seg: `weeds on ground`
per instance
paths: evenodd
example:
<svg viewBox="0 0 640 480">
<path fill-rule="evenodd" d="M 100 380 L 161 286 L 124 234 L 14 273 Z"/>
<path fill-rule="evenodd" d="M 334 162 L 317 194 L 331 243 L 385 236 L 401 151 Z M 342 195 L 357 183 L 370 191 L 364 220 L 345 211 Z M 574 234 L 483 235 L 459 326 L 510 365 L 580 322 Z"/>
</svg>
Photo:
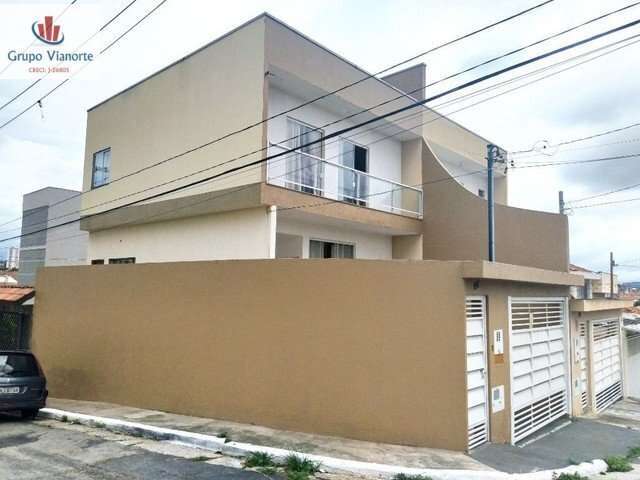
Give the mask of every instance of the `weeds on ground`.
<svg viewBox="0 0 640 480">
<path fill-rule="evenodd" d="M 553 480 L 588 480 L 588 478 L 581 475 L 577 473 L 562 473 L 560 474 L 554 473 L 552 477 Z"/>
<path fill-rule="evenodd" d="M 630 448 L 627 454 L 627 457 L 629 460 L 633 460 L 640 457 L 640 446 L 636 446 L 638 447 L 634 447 Z"/>
<path fill-rule="evenodd" d="M 288 476 L 292 480 L 299 480 L 290 477 L 289 473 L 298 473 L 303 474 L 307 477 L 316 473 L 320 471 L 320 464 L 312 461 L 306 458 L 295 455 L 290 455 L 285 458 L 284 468 Z"/>
<path fill-rule="evenodd" d="M 257 471 L 262 474 L 270 477 L 275 475 L 279 472 L 278 471 L 277 467 L 273 467 L 269 466 L 270 467 L 257 467 L 256 470 Z"/>
<path fill-rule="evenodd" d="M 431 477 L 421 475 L 413 474 L 414 475 L 410 474 L 399 473 L 399 474 L 394 475 L 393 480 L 432 480 Z"/>
<path fill-rule="evenodd" d="M 608 472 L 628 472 L 633 470 L 628 457 L 622 456 L 611 456 L 604 459 L 607 464 L 608 466 Z"/>
<path fill-rule="evenodd" d="M 276 465 L 273 459 L 273 456 L 267 453 L 263 452 L 255 451 L 257 452 L 252 452 L 244 459 L 243 466 L 246 468 L 255 468 L 259 467 L 264 468 L 275 468 Z"/>
</svg>

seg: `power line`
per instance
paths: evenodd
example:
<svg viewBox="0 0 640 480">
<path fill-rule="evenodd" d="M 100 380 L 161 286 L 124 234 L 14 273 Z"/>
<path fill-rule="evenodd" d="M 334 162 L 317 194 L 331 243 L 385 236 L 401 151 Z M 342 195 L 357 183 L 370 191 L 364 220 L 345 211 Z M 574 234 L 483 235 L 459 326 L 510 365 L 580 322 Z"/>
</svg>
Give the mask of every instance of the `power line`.
<svg viewBox="0 0 640 480">
<path fill-rule="evenodd" d="M 577 209 L 591 208 L 596 207 L 613 205 L 631 202 L 639 201 L 640 197 L 636 197 L 634 198 L 626 199 L 622 200 L 606 202 L 599 203 L 572 207 L 570 208 L 574 210 Z"/>
<path fill-rule="evenodd" d="M 64 15 L 69 8 L 77 2 L 77 0 L 73 0 L 67 4 L 59 14 L 54 17 L 55 20 L 57 20 Z M 1 75 L 14 63 L 10 62 L 4 66 L 2 70 L 0 70 L 0 75 Z M 25 52 L 31 48 L 36 42 L 36 40 L 32 40 L 32 42 L 22 51 Z"/>
<path fill-rule="evenodd" d="M 574 200 L 567 201 L 566 204 L 571 204 L 606 196 L 624 191 L 629 190 L 640 187 L 640 182 L 635 184 L 631 185 L 620 188 L 613 190 L 604 192 L 594 195 Z"/>
<path fill-rule="evenodd" d="M 42 96 L 36 101 L 0 125 L 0 130 L 19 118 L 34 107 L 41 104 L 42 100 L 48 97 L 65 84 L 72 78 L 83 70 L 88 64 L 87 62 L 72 74 Z M 145 19 L 161 5 L 165 3 L 168 0 L 162 0 L 159 5 L 158 5 L 145 15 L 144 15 L 142 19 L 134 25 L 135 28 L 141 21 Z M 130 28 L 122 35 L 117 39 L 121 38 L 132 29 Z M 101 32 L 97 31 L 90 39 Z M 116 42 L 112 42 L 107 49 L 111 47 Z M 101 53 L 105 51 L 105 48 Z"/>
<path fill-rule="evenodd" d="M 619 9 L 606 13 L 582 23 L 556 33 L 534 42 L 470 67 L 410 92 L 398 96 L 391 99 L 324 125 L 320 126 L 316 130 L 322 129 L 376 108 L 396 100 L 409 97 L 410 95 L 435 85 L 496 61 L 502 59 L 531 47 L 537 45 L 566 33 L 572 31 L 601 19 L 630 8 L 640 4 L 640 2 L 636 2 Z M 211 141 L 180 153 L 159 162 L 152 164 L 130 173 L 112 180 L 111 184 L 173 160 L 215 143 L 236 133 L 238 133 L 269 120 L 290 112 L 330 95 L 332 93 L 321 96 L 273 116 L 269 117 L 262 121 L 226 135 L 215 139 Z M 515 15 L 507 18 L 483 28 L 457 38 L 403 62 L 405 63 L 425 54 L 455 42 L 491 27 L 516 17 L 532 10 L 530 8 Z M 264 152 L 267 148 L 261 148 L 238 158 L 233 159 L 233 161 L 258 153 Z M 193 173 L 193 175 L 215 168 L 230 162 L 224 162 Z M 63 203 L 86 193 L 91 190 L 86 190 L 57 203 Z M 344 89 L 359 83 L 365 79 L 357 81 L 333 92 L 337 92 Z M 387 68 L 376 74 L 387 71 L 401 64 L 401 63 Z M 20 218 L 4 223 L 0 226 L 19 220 Z M 544 3 L 537 6 L 531 8 L 540 8 Z M 134 195 L 143 192 L 136 192 L 128 196 Z M 475 96 L 478 92 L 470 94 Z M 155 188 L 158 186 L 147 189 L 148 190 Z M 283 141 L 285 142 L 292 139 L 288 139 Z M 121 199 L 121 197 L 113 201 Z M 172 181 L 165 184 L 174 182 Z"/>
<path fill-rule="evenodd" d="M 251 166 L 261 164 L 273 159 L 278 158 L 300 149 L 323 142 L 324 140 L 340 136 L 348 132 L 383 119 L 396 115 L 472 86 L 505 73 L 577 47 L 614 33 L 630 28 L 640 23 L 639 19 L 561 47 L 487 74 L 425 99 L 377 116 L 375 118 L 363 121 L 358 124 L 338 130 L 318 139 L 310 141 L 296 148 L 286 150 L 282 152 L 267 156 L 244 165 L 233 167 L 225 171 L 161 192 L 99 212 L 86 215 L 84 219 L 106 214 L 124 208 L 143 202 L 151 200 L 192 187 Z M 55 226 L 30 232 L 32 234 L 73 223 L 79 220 L 72 220 Z M 2 242 L 22 237 L 21 235 L 0 240 Z M 235 159 L 224 162 L 227 163 Z M 92 209 L 97 207 L 93 205 Z"/>
<path fill-rule="evenodd" d="M 477 34 L 526 14 L 535 10 L 554 1 L 555 0 L 547 0 L 524 10 L 495 22 L 453 39 L 393 65 L 373 74 L 368 74 L 361 79 L 284 111 L 238 130 L 226 134 L 196 148 L 197 149 L 214 144 L 231 136 L 248 130 L 271 120 L 328 97 L 363 82 L 364 81 L 389 71 L 400 66 L 415 60 L 423 56 L 473 36 Z M 0 125 L 0 129 L 14 121 L 56 90 L 65 83 L 67 79 L 42 97 L 36 102 L 5 123 Z M 175 156 L 113 180 L 109 183 L 113 184 L 118 181 L 140 173 L 154 167 L 173 160 L 179 157 Z M 601 18 L 636 5 L 637 3 L 624 8 L 609 13 L 600 17 Z M 62 200 L 56 204 L 63 203 L 77 197 L 77 195 Z M 193 152 L 195 150 L 188 150 L 179 155 L 182 156 Z M 0 225 L 0 226 L 20 220 L 19 218 Z M 112 21 L 116 18 L 114 17 L 111 21 L 104 25 L 101 30 Z M 103 52 L 107 50 L 111 45 L 103 50 Z M 87 192 L 86 191 L 80 193 L 79 196 Z M 402 99 L 405 95 L 398 97 Z M 129 4 L 123 11 L 131 5 Z"/>
<path fill-rule="evenodd" d="M 537 79 L 527 83 L 485 99 L 479 101 L 461 108 L 449 113 L 450 114 L 459 112 L 500 96 L 531 84 L 567 70 L 583 64 L 601 57 L 606 54 L 611 53 L 627 46 L 629 46 L 637 42 L 625 44 L 569 67 Z M 638 34 L 612 43 L 608 45 L 602 46 L 569 59 L 566 59 L 553 65 L 545 67 L 536 71 L 506 81 L 485 89 L 485 90 L 511 82 L 515 80 L 523 78 L 528 75 L 532 75 L 556 66 L 596 52 L 627 41 L 640 35 Z M 163 183 L 152 186 L 143 190 L 122 196 L 85 209 L 89 210 L 141 193 L 172 183 L 209 170 L 221 164 L 218 164 L 168 181 Z M 438 117 L 418 124 L 411 127 L 407 127 L 402 131 L 410 130 L 429 123 L 445 118 L 434 110 L 433 111 Z M 344 138 L 352 138 L 381 127 L 373 127 Z M 474 92 L 458 98 L 444 102 L 441 105 L 449 104 L 467 96 L 473 96 L 479 92 Z M 381 137 L 381 138 L 370 143 L 369 145 L 395 136 L 403 132 L 399 132 L 394 134 Z M 55 219 L 67 217 L 76 213 L 80 213 L 84 210 L 80 210 L 57 217 Z M 405 117 L 401 117 L 396 121 L 402 121 L 416 116 L 416 114 L 410 114 Z M 256 165 L 242 172 L 236 172 L 230 175 L 236 175 L 239 173 L 245 173 L 254 168 L 257 168 L 261 165 Z M 324 144 L 325 146 L 339 140 L 339 137 L 332 141 Z M 4 231 L 7 232 L 20 229 L 17 228 Z M 333 157 L 329 157 L 329 159 L 341 156 L 338 154 Z M 243 158 L 243 156 L 235 158 Z M 326 136 L 323 140 L 326 140 Z M 281 161 L 282 159 L 276 161 Z"/>
<path fill-rule="evenodd" d="M 138 0 L 133 0 L 123 8 L 114 16 L 109 20 L 97 31 L 79 45 L 74 51 L 77 51 L 93 39 L 97 35 L 105 29 L 109 25 L 114 21 L 131 6 Z M 47 72 L 41 77 L 37 79 L 1 106 L 0 107 L 0 111 L 15 101 L 45 78 L 49 76 L 50 72 Z M 59 65 L 64 62 L 60 62 L 56 65 Z"/>
<path fill-rule="evenodd" d="M 608 135 L 613 133 L 617 133 L 632 128 L 640 126 L 640 122 L 639 122 L 602 132 L 597 133 L 587 136 L 564 141 L 556 144 L 551 145 L 550 147 L 558 147 L 573 143 L 580 142 L 603 136 Z M 515 154 L 526 153 L 535 151 L 535 148 L 530 149 L 510 152 L 511 154 Z"/>
</svg>

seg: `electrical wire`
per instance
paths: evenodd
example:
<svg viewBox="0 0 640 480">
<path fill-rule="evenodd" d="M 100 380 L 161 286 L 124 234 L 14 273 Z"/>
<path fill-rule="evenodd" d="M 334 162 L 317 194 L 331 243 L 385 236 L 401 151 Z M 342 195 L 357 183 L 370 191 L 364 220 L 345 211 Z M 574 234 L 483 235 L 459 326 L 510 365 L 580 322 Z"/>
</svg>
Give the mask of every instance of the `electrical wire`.
<svg viewBox="0 0 640 480">
<path fill-rule="evenodd" d="M 338 130 L 318 139 L 310 141 L 293 149 L 267 156 L 244 165 L 232 167 L 225 171 L 161 192 L 99 212 L 86 215 L 84 219 L 102 215 L 143 202 L 155 199 L 214 179 L 233 172 L 255 165 L 262 164 L 272 159 L 280 157 L 300 149 L 323 142 L 324 138 L 328 139 L 340 136 L 358 128 L 426 104 L 450 94 L 460 91 L 482 82 L 527 65 L 534 63 L 593 41 L 624 30 L 639 24 L 639 19 L 608 30 L 519 62 L 482 76 L 425 99 L 376 116 L 375 118 L 363 121 L 358 124 Z M 77 219 L 51 227 L 47 227 L 30 233 L 37 233 L 76 222 Z M 1 239 L 0 243 L 6 241 L 19 238 L 23 235 Z M 92 209 L 98 207 L 93 205 Z M 234 160 L 227 160 L 227 163 Z"/>
<path fill-rule="evenodd" d="M 396 100 L 406 98 L 412 94 L 444 81 L 449 80 L 463 74 L 496 61 L 502 59 L 536 45 L 555 38 L 589 24 L 624 10 L 637 6 L 640 2 L 636 2 L 623 7 L 606 13 L 582 23 L 561 31 L 529 44 L 475 65 L 420 88 L 360 111 L 336 121 L 331 122 L 316 128 L 321 129 L 343 121 L 369 111 Z M 111 184 L 173 160 L 199 149 L 210 145 L 224 138 L 220 137 L 212 141 L 181 153 L 159 162 L 152 164 L 123 176 L 112 180 Z M 491 27 L 509 20 L 532 10 L 530 8 L 515 15 L 507 18 L 483 28 L 470 33 L 441 45 L 424 53 L 419 56 L 451 44 Z M 307 102 L 268 118 L 254 125 L 260 124 L 272 118 L 288 113 L 301 107 L 325 97 L 330 94 L 326 94 L 322 96 Z M 86 193 L 91 190 L 86 190 L 57 203 L 63 203 Z M 245 157 L 256 153 L 261 153 L 267 149 L 263 148 L 245 155 Z M 3 223 L 0 226 L 20 220 L 20 218 Z M 361 82 L 359 81 L 341 88 L 338 91 Z M 382 71 L 385 72 L 401 64 L 397 64 Z M 211 167 L 209 169 L 215 168 L 229 162 L 225 162 Z M 419 57 L 417 56 L 403 62 L 405 63 Z M 531 8 L 538 8 L 547 2 Z M 202 170 L 194 173 L 196 174 L 202 173 Z M 243 129 L 234 133 L 237 133 L 245 130 Z M 283 141 L 285 142 L 292 139 L 288 139 Z M 251 126 L 245 128 L 251 128 Z"/>
<path fill-rule="evenodd" d="M 636 37 L 640 34 L 639 34 L 612 43 L 608 45 L 599 47 L 591 51 L 579 55 L 570 59 L 566 59 L 551 66 L 545 67 L 537 71 L 531 72 L 520 77 L 515 78 L 522 78 L 528 75 L 535 74 L 540 71 L 544 71 L 548 69 L 591 54 L 627 41 Z M 554 74 L 560 73 L 567 70 L 568 68 L 566 68 L 546 76 L 524 84 L 517 87 L 471 104 L 447 114 L 455 113 L 462 110 L 470 108 L 479 104 L 515 90 L 549 77 Z M 411 130 L 416 128 L 444 118 L 442 115 L 438 114 L 439 116 L 411 127 L 407 127 L 403 130 L 391 135 L 387 135 L 366 145 L 368 146 L 374 143 L 396 136 L 404 131 Z M 611 53 L 627 46 L 637 43 L 636 41 L 631 43 L 628 43 L 581 62 L 570 67 L 571 68 L 581 65 L 587 62 L 601 57 L 606 54 Z M 353 138 L 361 135 L 369 131 L 380 128 L 381 127 L 374 127 L 343 138 Z M 187 177 L 192 175 L 187 175 L 176 180 L 172 180 L 158 186 L 162 186 Z M 53 218 L 55 219 L 69 216 L 81 212 L 77 211 L 58 217 Z M 337 138 L 331 142 L 325 142 L 325 146 L 341 139 Z M 331 157 L 322 160 L 330 160 L 328 159 L 339 157 L 340 153 Z M 96 208 L 104 204 L 98 204 L 87 209 L 91 209 Z M 202 172 L 210 169 L 209 167 L 194 173 L 202 173 Z M 456 101 L 457 100 L 450 100 L 441 104 L 442 105 Z M 18 230 L 18 228 L 6 230 L 0 233 L 4 233 L 13 230 Z M 474 95 L 478 92 L 474 92 L 463 96 L 461 98 L 470 95 Z M 513 80 L 512 79 L 497 85 L 500 86 Z M 416 114 L 411 114 L 404 118 L 414 117 Z M 229 176 L 233 175 L 245 172 L 235 172 L 234 174 L 230 174 Z M 274 163 L 284 160 L 282 158 L 273 162 Z M 116 199 L 104 203 L 110 203 L 117 200 Z M 156 186 L 146 189 L 149 190 L 156 188 Z M 398 121 L 403 120 L 402 116 Z M 254 168 L 258 168 L 261 166 L 256 166 Z M 432 111 L 437 114 L 436 110 Z"/>
</svg>

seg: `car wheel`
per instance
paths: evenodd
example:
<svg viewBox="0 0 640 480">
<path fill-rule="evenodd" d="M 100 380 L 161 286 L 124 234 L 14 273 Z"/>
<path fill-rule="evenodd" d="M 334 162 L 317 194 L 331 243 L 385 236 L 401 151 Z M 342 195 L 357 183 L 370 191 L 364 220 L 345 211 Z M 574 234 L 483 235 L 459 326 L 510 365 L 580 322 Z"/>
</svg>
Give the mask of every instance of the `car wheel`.
<svg viewBox="0 0 640 480">
<path fill-rule="evenodd" d="M 39 410 L 37 409 L 28 409 L 24 410 L 21 410 L 21 417 L 24 419 L 33 420 L 37 417 Z"/>
</svg>

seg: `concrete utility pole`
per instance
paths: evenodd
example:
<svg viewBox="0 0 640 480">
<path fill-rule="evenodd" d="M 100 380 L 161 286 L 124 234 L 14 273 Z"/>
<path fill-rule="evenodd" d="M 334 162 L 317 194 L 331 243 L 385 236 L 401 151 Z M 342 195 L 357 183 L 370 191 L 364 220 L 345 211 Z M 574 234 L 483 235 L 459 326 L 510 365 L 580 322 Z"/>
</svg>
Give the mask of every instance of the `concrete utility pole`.
<svg viewBox="0 0 640 480">
<path fill-rule="evenodd" d="M 506 152 L 497 146 L 492 144 L 487 144 L 487 192 L 488 214 L 488 257 L 489 261 L 495 261 L 495 219 L 494 212 L 495 208 L 494 201 L 494 165 L 497 163 L 505 163 L 506 159 Z"/>
<path fill-rule="evenodd" d="M 563 191 L 559 191 L 558 197 L 559 203 L 559 213 L 561 214 L 565 214 L 565 208 L 564 195 Z"/>
<path fill-rule="evenodd" d="M 615 262 L 613 252 L 610 252 L 610 298 L 612 298 L 613 300 L 614 294 L 614 267 L 617 266 Z"/>
</svg>

